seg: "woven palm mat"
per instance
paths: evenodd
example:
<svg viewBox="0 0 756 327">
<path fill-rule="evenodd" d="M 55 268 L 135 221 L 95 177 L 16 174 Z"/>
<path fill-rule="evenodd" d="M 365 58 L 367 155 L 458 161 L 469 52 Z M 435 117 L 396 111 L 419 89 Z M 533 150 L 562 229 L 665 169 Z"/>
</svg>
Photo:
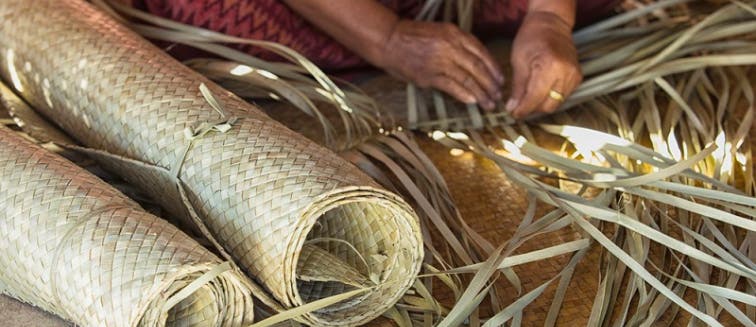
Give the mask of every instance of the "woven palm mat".
<svg viewBox="0 0 756 327">
<path fill-rule="evenodd" d="M 483 236 L 495 243 L 502 242 L 510 238 L 528 206 L 524 193 L 503 176 L 496 166 L 486 159 L 469 153 L 455 157 L 450 155 L 447 148 L 424 137 L 419 137 L 418 142 L 437 166 L 446 179 L 463 215 L 471 226 Z M 573 282 L 578 285 L 579 292 L 570 292 L 566 299 L 560 323 L 583 324 L 587 321 L 597 284 L 596 276 L 599 252 L 594 250 L 592 254 L 580 267 Z M 556 274 L 568 260 L 567 255 L 550 261 L 542 261 L 518 267 L 516 271 L 522 278 L 523 289 L 526 291 L 536 287 Z M 32 307 L 24 305 L 6 297 L 0 297 L 0 321 L 18 321 L 18 326 L 26 325 L 29 319 L 15 319 L 22 315 L 29 315 L 50 326 L 65 326 L 65 323 Z M 317 140 L 320 134 L 316 125 L 308 124 L 297 111 L 275 104 L 266 105 L 269 114 L 280 121 L 293 122 L 302 122 L 300 126 L 291 126 L 296 130 Z M 560 233 L 547 234 L 525 245 L 520 251 L 526 252 L 576 239 L 578 235 L 562 229 Z M 540 325 L 550 304 L 548 296 L 544 296 L 532 304 L 526 312 L 523 322 L 527 325 Z M 453 295 L 444 288 L 438 288 L 436 292 L 439 300 L 449 307 L 453 304 Z M 514 301 L 517 295 L 516 291 L 505 288 L 507 291 L 501 299 L 503 304 Z M 116 178 L 105 174 L 105 179 L 117 186 L 123 182 Z M 379 319 L 369 325 L 388 326 L 392 324 L 384 319 Z M 91 170 L 99 169 L 86 162 L 86 167 Z M 148 202 L 142 204 L 159 211 Z M 507 194 L 506 201 L 502 201 L 501 194 Z M 3 118 L 8 118 L 6 113 L 2 110 Z M 103 172 L 98 171 L 99 176 L 103 177 Z M 2 310 L 7 306 L 9 310 Z M 6 315 L 10 319 L 3 319 Z"/>
<path fill-rule="evenodd" d="M 417 141 L 445 177 L 462 215 L 471 227 L 496 244 L 509 239 L 527 209 L 527 200 L 524 191 L 511 183 L 494 164 L 486 159 L 468 152 L 458 156 L 452 156 L 447 148 L 420 134 Z M 578 266 L 564 301 L 558 322 L 558 326 L 579 326 L 586 325 L 598 287 L 598 276 L 601 257 L 601 247 L 595 246 Z M 53 316 L 4 296 L 0 296 L 0 319 L 4 326 L 68 326 L 65 322 Z M 530 290 L 552 277 L 566 264 L 568 257 L 563 256 L 515 267 L 515 270 L 521 278 L 523 291 Z M 279 121 L 289 122 L 292 128 L 316 140 L 320 134 L 316 125 L 311 123 L 295 110 L 278 104 L 267 104 L 268 113 Z M 552 284 L 547 291 L 524 310 L 523 326 L 542 326 L 557 284 Z M 526 252 L 576 239 L 578 234 L 563 229 L 558 232 L 543 235 L 522 247 L 521 251 Z M 500 296 L 501 303 L 512 303 L 519 294 L 512 286 L 501 280 L 504 291 Z M 675 317 L 671 313 L 665 318 L 675 326 L 686 326 L 689 316 L 685 311 L 679 311 Z M 435 294 L 442 303 L 450 306 L 453 301 L 452 293 L 443 288 L 436 288 Z M 368 325 L 375 326 L 389 326 L 393 324 L 387 320 L 380 318 Z M 0 113 L 0 120 L 10 118 L 3 109 Z M 756 129 L 751 130 L 751 143 L 756 139 Z M 724 322 L 732 320 L 728 315 L 722 315 Z M 118 184 L 122 182 L 112 177 L 109 181 Z M 548 208 L 544 206 L 538 209 L 542 213 Z M 485 314 L 488 309 L 483 307 L 481 311 Z M 694 301 L 694 297 L 686 297 L 690 301 Z M 90 170 L 98 168 L 87 165 Z"/>
<path fill-rule="evenodd" d="M 36 326 L 40 327 L 67 326 L 66 322 L 51 314 L 38 309 L 27 304 L 22 303 L 12 298 L 0 294 L 0 320 L 3 326 Z M 0 108 L 0 121 L 10 120 L 10 117 L 4 108 Z"/>
<path fill-rule="evenodd" d="M 506 178 L 496 165 L 484 158 L 468 152 L 458 156 L 451 155 L 449 149 L 418 133 L 417 142 L 435 164 L 445 178 L 462 215 L 471 227 L 495 244 L 505 241 L 511 237 L 526 211 L 528 205 L 525 192 Z M 559 326 L 583 326 L 587 324 L 598 287 L 601 261 L 601 246 L 594 245 L 587 256 L 578 265 L 564 300 L 557 324 Z M 0 320 L 3 326 L 67 326 L 66 322 L 32 307 L 0 295 Z M 568 262 L 569 256 L 561 256 L 541 261 L 514 267 L 521 279 L 523 293 L 533 289 L 556 274 Z M 259 103 L 269 115 L 305 135 L 316 140 L 321 136 L 319 128 L 295 109 L 276 103 Z M 542 326 L 557 285 L 553 283 L 544 293 L 524 310 L 522 326 Z M 543 235 L 525 244 L 517 253 L 522 253 L 577 239 L 578 233 L 563 229 L 558 232 Z M 395 103 L 382 102 L 389 108 L 403 108 L 404 95 L 390 79 L 380 78 L 367 81 L 368 92 L 390 92 Z M 691 315 L 681 310 L 670 310 L 663 320 L 673 326 L 686 326 Z M 512 286 L 500 279 L 503 291 L 499 295 L 501 303 L 507 304 L 517 299 L 518 293 Z M 454 297 L 446 288 L 434 287 L 434 295 L 444 304 L 451 307 Z M 367 326 L 393 326 L 391 322 L 383 317 L 372 322 Z M 725 313 L 720 318 L 725 326 L 737 326 L 737 322 Z M 123 182 L 111 176 L 109 180 L 106 174 L 105 179 L 117 186 Z M 0 109 L 0 121 L 10 119 L 5 111 Z M 695 298 L 690 291 L 684 298 L 694 304 Z M 751 142 L 756 145 L 756 127 L 751 132 Z M 491 313 L 487 307 L 480 307 L 482 317 Z M 155 210 L 159 210 L 147 200 L 141 203 Z M 86 167 L 91 170 L 99 170 L 89 162 Z M 544 213 L 548 207 L 541 206 L 538 213 Z M 618 309 L 613 314 L 618 315 Z"/>
</svg>

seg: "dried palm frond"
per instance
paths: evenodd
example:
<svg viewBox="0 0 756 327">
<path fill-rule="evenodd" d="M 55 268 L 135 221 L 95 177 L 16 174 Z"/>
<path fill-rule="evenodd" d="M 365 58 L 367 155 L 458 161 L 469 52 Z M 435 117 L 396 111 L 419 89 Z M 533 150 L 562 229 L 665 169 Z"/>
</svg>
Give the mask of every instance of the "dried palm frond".
<svg viewBox="0 0 756 327">
<path fill-rule="evenodd" d="M 544 202 L 557 208 L 551 214 L 569 217 L 581 231 L 600 243 L 612 256 L 602 270 L 602 283 L 589 324 L 654 324 L 673 303 L 709 325 L 718 325 L 724 311 L 741 324 L 753 324 L 754 268 L 751 244 L 756 230 L 751 145 L 746 138 L 753 127 L 754 97 L 746 66 L 756 64 L 754 1 L 683 10 L 668 10 L 661 20 L 650 14 L 688 1 L 662 1 L 615 17 L 575 33 L 575 39 L 581 51 L 583 69 L 588 78 L 562 108 L 581 108 L 526 125 L 513 123 L 505 113 L 485 114 L 470 106 L 451 105 L 437 93 L 429 95 L 408 91 L 408 124 L 427 131 L 439 141 L 458 151 L 469 150 L 495 161 L 507 175 Z M 539 130 L 566 138 L 561 148 L 537 147 Z M 629 290 L 624 291 L 619 317 L 612 314 L 615 302 L 620 302 L 618 288 L 629 275 Z M 496 137 L 496 146 L 475 131 L 481 127 Z M 688 303 L 682 298 L 686 292 L 694 294 L 698 302 Z M 604 235 L 608 224 L 615 229 L 613 240 Z M 644 25 L 632 26 L 640 16 Z M 603 223 L 591 225 L 585 218 Z M 543 181 L 555 181 L 558 188 Z M 560 305 L 557 297 L 552 309 Z"/>
<path fill-rule="evenodd" d="M 546 126 L 544 130 L 570 136 L 562 152 L 579 160 L 568 161 L 536 146 L 535 139 L 527 125 L 517 124 L 504 113 L 483 114 L 473 106 L 460 106 L 434 91 L 427 98 L 415 87 L 409 86 L 405 126 L 427 131 L 436 139 L 458 151 L 471 150 L 495 161 L 513 179 L 557 209 L 539 219 L 527 216 L 505 252 L 497 252 L 494 246 L 471 230 L 458 215 L 444 183 L 427 159 L 403 132 L 390 127 L 391 133 L 366 141 L 383 140 L 381 146 L 363 145 L 344 154 L 385 185 L 400 182 L 396 187 L 415 200 L 423 215 L 425 229 L 439 229 L 454 255 L 449 257 L 434 246 L 429 232 L 424 239 L 436 265 L 449 268 L 490 256 L 493 263 L 506 257 L 531 235 L 569 225 L 574 218 L 616 211 L 610 208 L 635 208 L 625 214 L 650 226 L 622 225 L 614 237 L 626 243 L 619 250 L 611 247 L 590 226 L 578 224 L 578 229 L 610 249 L 616 258 L 628 259 L 622 251 L 631 251 L 636 262 L 652 262 L 648 253 L 634 250 L 650 248 L 649 233 L 664 244 L 693 253 L 728 275 L 728 286 L 754 273 L 747 255 L 729 253 L 737 247 L 748 248 L 749 241 L 741 235 L 731 239 L 717 238 L 730 252 L 717 251 L 717 257 L 707 256 L 711 248 L 700 248 L 701 234 L 734 235 L 709 230 L 713 223 L 690 225 L 702 217 L 689 218 L 685 209 L 673 207 L 688 202 L 657 203 L 658 193 L 647 193 L 644 187 L 677 194 L 679 199 L 694 196 L 696 201 L 712 200 L 707 206 L 721 206 L 748 216 L 754 201 L 727 184 L 735 179 L 733 174 L 716 175 L 717 168 L 738 166 L 737 157 L 749 171 L 751 156 L 733 154 L 734 144 L 742 145 L 752 115 L 733 112 L 743 106 L 727 96 L 718 104 L 720 121 L 708 123 L 708 133 L 702 133 L 703 125 L 686 105 L 692 93 L 677 96 L 685 84 L 690 90 L 703 75 L 709 81 L 701 92 L 707 109 L 712 111 L 712 98 L 723 93 L 712 91 L 711 72 L 738 72 L 708 67 L 753 64 L 752 45 L 748 37 L 754 28 L 747 4 L 737 3 L 720 8 L 712 17 L 691 26 L 691 11 L 680 6 L 688 1 L 671 0 L 642 7 L 580 31 L 575 36 L 588 79 L 564 107 L 580 106 L 602 114 L 599 125 L 590 130 Z M 679 294 L 689 287 L 671 281 L 660 268 L 651 274 L 642 266 L 610 258 L 613 266 L 630 266 L 635 272 L 632 291 L 627 293 L 621 321 L 643 318 L 644 310 L 631 311 L 631 304 L 642 309 L 645 304 L 658 310 L 645 319 L 650 324 L 670 305 L 668 298 L 710 324 L 719 311 L 707 305 L 706 314 L 682 301 Z M 497 271 L 494 263 L 486 270 L 463 270 L 479 272 L 475 279 L 464 282 L 451 275 L 438 275 L 454 290 L 469 284 L 468 293 L 456 292 L 457 306 L 451 310 L 444 309 L 429 295 L 400 307 L 391 315 L 396 321 L 429 323 L 438 320 L 438 313 L 445 317 L 444 324 L 457 324 L 473 311 L 488 291 L 495 303 L 495 288 L 484 282 Z M 603 274 L 607 292 L 596 305 L 592 321 L 606 323 L 612 319 L 608 306 L 618 294 L 615 286 L 625 275 L 613 271 Z M 450 20 L 452 11 L 469 12 L 470 1 L 427 1 L 420 18 L 435 17 L 439 11 Z M 228 80 L 233 63 L 195 62 L 191 66 L 220 80 Z M 686 228 L 697 233 L 680 241 L 677 233 L 670 237 L 670 222 L 666 220 L 673 211 L 681 211 L 688 221 Z M 516 319 L 524 305 L 543 289 L 538 288 L 511 307 L 501 308 L 492 323 L 502 323 L 508 316 Z M 492 148 L 478 133 L 467 129 L 484 127 L 499 137 L 502 148 Z M 725 111 L 745 118 L 732 135 L 733 123 L 725 124 L 731 131 L 720 132 Z M 600 134 L 599 130 L 631 140 L 608 145 L 608 150 L 587 141 L 593 139 L 612 139 L 610 134 Z M 572 262 L 560 273 L 559 294 L 564 294 L 574 266 Z M 683 145 L 677 145 L 679 156 L 666 156 L 661 146 L 668 141 L 682 139 Z M 725 224 L 742 228 L 751 236 L 753 226 L 741 217 L 731 217 Z M 561 301 L 558 295 L 547 318 L 549 324 L 554 324 Z M 750 87 L 739 75 L 739 88 L 727 89 L 738 97 Z M 683 71 L 696 78 L 692 82 L 672 87 Z M 565 113 L 554 120 L 566 126 L 580 120 Z M 661 104 L 669 107 L 663 131 L 657 109 Z M 639 85 L 641 90 L 604 98 L 592 99 Z M 742 189 L 752 195 L 752 173 L 746 173 Z M 655 82 L 670 98 L 663 102 L 648 82 Z M 504 276 L 517 287 L 519 278 L 511 271 L 504 270 Z M 731 305 L 720 304 L 743 323 L 744 319 Z M 463 28 L 471 24 L 470 15 L 457 15 Z M 258 83 L 237 84 L 239 89 L 265 88 Z M 672 272 L 686 275 L 685 265 L 676 265 Z M 730 258 L 736 258 L 735 266 L 746 266 L 745 272 L 730 266 Z M 647 143 L 651 139 L 654 151 L 632 143 Z M 568 205 L 594 205 L 577 210 L 562 203 L 569 199 Z M 533 167 L 519 163 L 511 158 L 546 166 Z M 699 128 L 690 133 L 686 126 L 674 127 L 678 122 Z M 557 181 L 555 188 L 534 178 Z M 705 148 L 715 140 L 723 149 Z M 642 297 L 646 304 L 632 303 L 636 295 Z M 141 14 L 138 18 L 154 23 L 158 21 Z M 171 37 L 156 37 L 162 40 L 181 42 Z M 388 167 L 389 177 L 376 164 Z M 181 30 L 187 27 L 177 24 L 169 27 Z M 256 96 L 254 91 L 246 91 L 245 96 Z M 705 114 L 696 106 L 696 116 Z M 636 113 L 637 108 L 645 108 L 644 113 Z M 565 190 L 581 190 L 576 195 Z M 707 188 L 721 189 L 712 194 Z M 665 249 L 660 257 L 669 257 Z M 282 81 L 297 85 L 296 80 Z M 727 135 L 735 136 L 729 144 Z M 644 25 L 632 26 L 639 20 Z"/>
<path fill-rule="evenodd" d="M 407 120 L 412 127 L 412 119 L 422 120 L 415 127 L 428 130 L 433 137 L 457 150 L 469 149 L 498 163 L 509 177 L 520 181 L 528 191 L 545 187 L 527 175 L 557 180 L 562 189 L 598 190 L 605 193 L 591 194 L 591 198 L 619 199 L 576 210 L 553 198 L 581 199 L 558 189 L 538 193 L 543 201 L 559 207 L 552 215 L 581 219 L 585 216 L 614 222 L 612 213 L 620 209 L 627 220 L 616 221 L 620 228 L 614 236 L 623 246 L 614 248 L 588 224 L 577 225 L 608 249 L 613 256 L 603 271 L 603 293 L 599 295 L 590 320 L 596 324 L 655 323 L 673 303 L 712 325 L 725 312 L 740 323 L 751 325 L 755 315 L 749 293 L 754 292 L 752 255 L 754 199 L 752 152 L 747 137 L 753 125 L 753 87 L 743 67 L 721 68 L 716 66 L 741 66 L 755 63 L 753 2 L 736 2 L 704 11 L 674 10 L 663 16 L 665 21 L 654 20 L 659 9 L 680 5 L 686 1 L 663 1 L 619 16 L 577 33 L 576 39 L 582 50 L 584 69 L 590 77 L 564 108 L 581 105 L 583 113 L 562 114 L 552 119 L 563 126 L 543 126 L 546 131 L 566 136 L 568 142 L 562 146 L 564 155 L 579 159 L 570 163 L 534 145 L 536 139 L 525 125 L 496 131 L 493 127 L 514 124 L 505 114 L 481 115 L 476 108 L 457 108 L 458 118 L 433 120 L 429 112 L 418 109 L 423 103 L 442 119 L 451 111 L 448 101 L 434 93 L 432 101 L 417 96 L 410 87 Z M 494 149 L 475 132 L 459 133 L 445 132 L 485 126 L 493 134 L 500 134 L 501 147 Z M 628 275 L 631 281 L 631 290 L 625 292 L 618 320 L 611 313 L 618 296 L 618 287 Z M 561 301 L 558 295 L 547 318 L 547 324 L 553 324 Z M 682 298 L 687 289 L 700 299 L 696 307 L 685 302 Z M 534 170 L 508 158 L 538 163 L 546 167 Z M 564 294 L 570 278 L 564 278 L 557 294 Z M 647 25 L 627 27 L 641 16 Z M 571 127 L 579 121 L 595 130 Z M 460 302 L 470 313 L 476 305 Z M 710 15 L 702 19 L 679 16 L 696 15 Z M 633 142 L 652 145 L 653 150 L 639 146 Z M 636 87 L 622 95 L 615 91 Z M 604 145 L 596 140 L 615 140 Z M 659 111 L 662 105 L 666 108 L 663 118 Z"/>
<path fill-rule="evenodd" d="M 753 118 L 753 88 L 748 74 L 734 66 L 753 64 L 753 1 L 688 8 L 685 0 L 667 0 L 635 9 L 575 33 L 587 79 L 565 106 L 577 108 L 545 120 L 517 124 L 504 113 L 483 114 L 473 106 L 461 106 L 437 93 L 409 87 L 406 118 L 399 124 L 428 132 L 432 138 L 458 152 L 470 151 L 494 161 L 507 176 L 531 193 L 530 208 L 512 238 L 500 246 L 490 243 L 464 223 L 439 172 L 411 138 L 367 96 L 344 83 L 345 92 L 309 62 L 277 45 L 231 37 L 161 19 L 114 3 L 95 2 L 114 13 L 135 19 L 126 23 L 146 37 L 191 45 L 227 58 L 223 60 L 195 60 L 187 64 L 246 97 L 283 99 L 315 118 L 326 128 L 326 143 L 384 185 L 407 196 L 419 211 L 427 254 L 423 276 L 397 306 L 385 314 L 401 325 L 495 325 L 521 322 L 523 309 L 552 284 L 558 285 L 545 325 L 555 324 L 573 272 L 587 252 L 590 239 L 607 251 L 601 267 L 601 282 L 589 323 L 602 325 L 653 324 L 681 308 L 702 321 L 720 326 L 719 319 L 747 324 L 754 321 L 753 294 L 754 192 L 752 155 L 747 137 Z M 549 258 L 572 253 L 570 261 L 545 283 L 523 294 L 520 278 L 511 268 L 516 264 Z M 528 253 L 513 255 L 522 245 L 543 233 L 573 227 L 583 237 Z M 266 63 L 217 43 L 253 44 L 281 51 L 293 64 Z M 442 13 L 450 20 L 452 12 L 470 13 L 471 1 L 427 1 L 420 18 Z M 523 295 L 511 304 L 500 303 L 496 280 L 502 276 Z M 453 291 L 455 306 L 446 307 L 434 298 L 433 279 Z M 327 108 L 335 108 L 343 129 L 350 131 L 343 142 L 328 141 L 338 139 L 338 127 L 328 121 Z M 266 320 L 270 324 L 308 312 L 314 307 L 308 304 Z M 545 133 L 563 136 L 562 146 L 538 146 Z M 478 304 L 487 301 L 495 313 L 482 319 Z M 536 203 L 552 207 L 546 215 L 536 214 Z M 471 24 L 471 15 L 457 15 L 463 28 Z M 324 302 L 340 301 L 357 293 L 345 293 Z M 725 311 L 732 319 L 722 318 Z"/>
</svg>

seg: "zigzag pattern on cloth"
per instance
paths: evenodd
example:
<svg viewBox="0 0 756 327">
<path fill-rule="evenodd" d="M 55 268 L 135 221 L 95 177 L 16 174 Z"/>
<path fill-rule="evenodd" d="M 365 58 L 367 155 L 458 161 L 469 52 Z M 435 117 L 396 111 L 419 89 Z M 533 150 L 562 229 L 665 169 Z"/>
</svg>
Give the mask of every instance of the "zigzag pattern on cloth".
<svg viewBox="0 0 756 327">
<path fill-rule="evenodd" d="M 239 37 L 276 42 L 287 46 L 302 54 L 324 70 L 330 71 L 365 66 L 364 60 L 307 21 L 279 0 L 121 0 L 159 16 L 192 25 Z M 528 0 L 480 0 L 475 7 L 475 32 L 485 35 L 512 36 L 527 13 Z M 578 21 L 590 21 L 610 11 L 618 0 L 578 0 Z M 378 0 L 401 17 L 410 19 L 416 16 L 425 0 Z M 265 60 L 280 61 L 280 57 L 266 50 L 247 45 L 239 46 L 240 50 Z M 179 57 L 193 57 L 194 55 L 173 54 Z"/>
<path fill-rule="evenodd" d="M 205 28 L 234 36 L 275 42 L 286 45 L 302 54 L 324 69 L 334 70 L 365 65 L 363 60 L 304 19 L 279 0 L 144 0 L 143 4 L 147 10 L 154 14 L 183 23 Z M 250 46 L 240 46 L 240 50 L 265 60 L 279 61 L 280 57 L 266 50 Z M 416 1 L 404 1 L 392 0 L 385 1 L 390 8 L 408 7 L 407 2 L 420 3 Z"/>
</svg>

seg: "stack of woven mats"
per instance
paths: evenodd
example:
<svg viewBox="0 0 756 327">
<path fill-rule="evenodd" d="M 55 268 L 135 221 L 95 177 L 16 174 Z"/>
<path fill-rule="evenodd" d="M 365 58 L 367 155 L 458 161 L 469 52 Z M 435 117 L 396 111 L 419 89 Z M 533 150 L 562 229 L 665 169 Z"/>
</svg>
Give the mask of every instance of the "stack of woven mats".
<svg viewBox="0 0 756 327">
<path fill-rule="evenodd" d="M 229 271 L 242 271 L 252 278 L 238 284 L 251 288 L 256 298 L 275 312 L 354 289 L 356 296 L 299 318 L 305 322 L 318 325 L 358 325 L 370 321 L 391 307 L 412 285 L 420 269 L 423 252 L 417 216 L 401 198 L 385 190 L 345 160 L 274 121 L 253 106 L 187 68 L 85 1 L 35 1 L 32 7 L 26 0 L 13 0 L 0 2 L 0 75 L 27 102 L 77 140 L 81 150 L 158 201 L 186 231 L 209 241 L 210 248 L 230 263 Z M 35 234 L 18 234 L 21 243 L 46 242 L 44 248 L 27 248 L 28 253 L 20 254 L 18 248 L 0 247 L 9 264 L 2 266 L 10 273 L 26 276 L 38 288 L 72 287 L 83 294 L 57 292 L 67 300 L 76 298 L 95 303 L 100 292 L 88 293 L 62 277 L 55 282 L 35 277 L 53 270 L 82 284 L 79 273 L 62 269 L 57 261 L 68 260 L 87 266 L 92 259 L 56 257 L 56 250 L 65 247 L 66 217 L 54 208 L 36 225 L 23 226 L 33 231 L 49 226 L 59 239 L 34 240 Z M 85 318 L 45 303 L 45 292 L 34 298 L 10 286 L 15 280 L 7 277 L 5 292 L 81 325 L 110 325 L 104 316 Z M 18 205 L 35 207 L 33 195 L 24 200 L 13 196 L 17 192 L 34 194 L 33 185 L 20 184 L 20 190 L 0 186 L 0 195 L 12 191 L 2 209 L 13 212 Z M 19 255 L 36 257 L 45 262 L 44 270 L 29 276 L 17 262 Z M 76 221 L 98 237 L 111 230 L 127 232 L 117 227 L 98 227 L 95 217 L 85 215 Z M 17 183 L 31 178 L 12 165 L 2 183 Z M 148 269 L 138 265 L 155 263 L 147 257 L 128 257 L 139 271 Z M 94 268 L 86 274 L 107 284 L 115 281 Z M 112 298 L 139 309 L 146 306 L 125 298 Z M 119 257 L 99 252 L 96 260 L 109 261 Z M 233 309 L 220 302 L 214 308 L 227 314 Z M 133 294 L 146 292 L 147 286 L 131 285 Z M 119 310 L 97 307 L 115 319 Z M 167 242 L 156 242 L 156 246 L 179 247 Z M 23 220 L 39 214 L 33 209 Z M 81 196 L 60 190 L 62 196 Z M 147 312 L 165 308 L 147 306 Z M 91 208 L 99 213 L 100 205 Z"/>
</svg>

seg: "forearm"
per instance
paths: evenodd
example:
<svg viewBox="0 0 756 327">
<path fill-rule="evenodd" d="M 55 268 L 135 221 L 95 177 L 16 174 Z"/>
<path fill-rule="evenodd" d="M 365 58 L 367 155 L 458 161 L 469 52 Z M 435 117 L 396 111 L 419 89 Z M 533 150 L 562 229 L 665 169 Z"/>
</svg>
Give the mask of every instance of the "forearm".
<svg viewBox="0 0 756 327">
<path fill-rule="evenodd" d="M 472 35 L 449 23 L 424 22 L 411 20 L 401 20 L 394 12 L 375 0 L 282 0 L 291 8 L 310 22 L 369 62 L 394 76 L 422 87 L 434 87 L 450 94 L 459 100 L 468 103 L 478 103 L 484 108 L 491 110 L 495 108 L 495 102 L 501 98 L 501 85 L 504 79 L 498 66 L 486 48 Z"/>
<path fill-rule="evenodd" d="M 553 14 L 560 17 L 570 28 L 574 27 L 576 11 L 576 0 L 529 0 L 528 11 L 530 13 L 539 12 Z"/>
<path fill-rule="evenodd" d="M 287 5 L 311 23 L 319 28 L 340 43 L 374 65 L 380 65 L 381 54 L 388 38 L 399 20 L 396 14 L 375 0 L 283 0 Z"/>
</svg>

